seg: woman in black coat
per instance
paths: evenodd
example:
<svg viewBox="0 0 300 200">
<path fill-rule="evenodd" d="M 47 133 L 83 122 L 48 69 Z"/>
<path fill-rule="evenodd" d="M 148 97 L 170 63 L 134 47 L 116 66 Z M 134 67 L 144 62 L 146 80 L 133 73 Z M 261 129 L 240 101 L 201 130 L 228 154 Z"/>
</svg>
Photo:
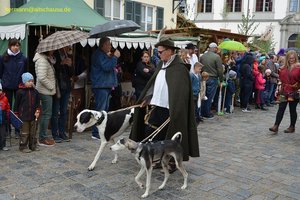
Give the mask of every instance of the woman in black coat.
<svg viewBox="0 0 300 200">
<path fill-rule="evenodd" d="M 155 70 L 155 66 L 150 62 L 150 55 L 148 51 L 143 51 L 141 59 L 142 59 L 137 65 L 135 71 L 133 79 L 133 86 L 135 89 L 136 100 L 137 99 L 138 99 L 142 91 L 153 74 Z"/>
<path fill-rule="evenodd" d="M 249 99 L 252 93 L 253 85 L 254 78 L 252 72 L 252 68 L 254 60 L 254 59 L 252 54 L 247 54 L 245 58 L 243 62 L 242 60 L 240 71 L 240 81 L 241 89 L 240 93 L 241 107 L 243 112 L 250 112 L 250 110 L 248 107 Z"/>
</svg>

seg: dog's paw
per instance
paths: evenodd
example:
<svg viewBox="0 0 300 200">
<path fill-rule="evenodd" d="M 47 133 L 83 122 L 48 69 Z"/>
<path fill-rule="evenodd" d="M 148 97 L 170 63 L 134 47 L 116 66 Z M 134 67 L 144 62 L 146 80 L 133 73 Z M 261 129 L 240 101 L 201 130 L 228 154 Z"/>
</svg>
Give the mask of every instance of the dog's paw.
<svg viewBox="0 0 300 200">
<path fill-rule="evenodd" d="M 161 186 L 160 185 L 158 189 L 161 190 L 166 186 L 163 184 Z"/>
<path fill-rule="evenodd" d="M 90 165 L 88 168 L 89 172 L 90 171 L 94 170 L 94 167 L 96 166 Z"/>
<path fill-rule="evenodd" d="M 113 161 L 110 163 L 115 164 L 117 163 L 117 160 L 113 159 L 115 160 L 111 160 Z"/>
<path fill-rule="evenodd" d="M 183 190 L 187 188 L 187 185 L 184 185 L 180 188 Z"/>
<path fill-rule="evenodd" d="M 141 198 L 145 198 L 148 197 L 149 194 L 148 193 L 144 193 L 141 197 Z"/>
</svg>

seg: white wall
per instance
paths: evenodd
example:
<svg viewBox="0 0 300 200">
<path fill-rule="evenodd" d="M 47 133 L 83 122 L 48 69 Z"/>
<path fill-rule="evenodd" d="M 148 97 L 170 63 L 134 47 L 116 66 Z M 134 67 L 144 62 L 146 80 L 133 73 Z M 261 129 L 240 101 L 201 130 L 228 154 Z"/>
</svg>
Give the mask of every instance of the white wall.
<svg viewBox="0 0 300 200">
<path fill-rule="evenodd" d="M 168 29 L 172 29 L 176 28 L 176 15 L 177 11 L 176 10 L 173 14 L 172 11 L 172 1 L 170 0 L 150 0 L 152 1 L 146 0 L 135 0 L 136 2 L 140 2 L 140 3 L 155 7 L 159 6 L 164 8 L 164 25 L 167 26 Z M 92 8 L 94 8 L 94 0 L 85 0 L 86 3 Z M 121 16 L 124 16 L 124 0 L 122 0 L 122 7 L 123 5 Z M 156 23 L 156 18 L 152 22 Z M 154 17 L 156 17 L 156 14 L 157 13 L 154 13 Z M 153 28 L 154 27 L 156 27 L 156 24 L 154 24 Z M 157 11 L 155 9 L 154 12 L 156 12 Z"/>
<path fill-rule="evenodd" d="M 0 16 L 3 16 L 9 13 L 8 10 L 10 7 L 10 0 L 0 0 L 1 4 L 0 2 L 1 6 L 0 4 Z"/>
</svg>

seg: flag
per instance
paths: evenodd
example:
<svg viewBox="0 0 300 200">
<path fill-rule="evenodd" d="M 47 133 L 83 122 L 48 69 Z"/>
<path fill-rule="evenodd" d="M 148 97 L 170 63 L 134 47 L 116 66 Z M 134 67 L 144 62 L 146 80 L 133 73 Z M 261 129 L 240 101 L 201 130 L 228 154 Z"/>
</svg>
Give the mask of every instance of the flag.
<svg viewBox="0 0 300 200">
<path fill-rule="evenodd" d="M 21 129 L 21 128 L 23 124 L 22 120 L 16 116 L 13 112 L 13 111 L 10 110 L 10 122 L 15 128 L 16 129 Z"/>
</svg>

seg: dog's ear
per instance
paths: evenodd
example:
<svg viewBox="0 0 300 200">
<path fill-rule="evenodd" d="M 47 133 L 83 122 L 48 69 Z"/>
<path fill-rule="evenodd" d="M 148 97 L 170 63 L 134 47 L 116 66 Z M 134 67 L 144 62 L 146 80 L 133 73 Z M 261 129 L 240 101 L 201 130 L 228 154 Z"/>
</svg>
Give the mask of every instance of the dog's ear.
<svg viewBox="0 0 300 200">
<path fill-rule="evenodd" d="M 126 142 L 124 138 L 122 138 L 119 140 L 120 144 L 125 145 Z"/>
<path fill-rule="evenodd" d="M 84 124 L 88 123 L 93 116 L 93 113 L 88 111 L 86 112 L 84 112 L 81 114 L 79 119 L 80 123 Z"/>
</svg>

